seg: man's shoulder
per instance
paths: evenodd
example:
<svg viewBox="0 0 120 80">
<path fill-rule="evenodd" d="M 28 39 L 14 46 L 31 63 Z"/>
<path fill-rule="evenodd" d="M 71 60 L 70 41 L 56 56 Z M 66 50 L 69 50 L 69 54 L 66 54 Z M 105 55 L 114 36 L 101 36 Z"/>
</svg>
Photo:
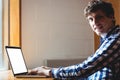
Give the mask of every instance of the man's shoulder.
<svg viewBox="0 0 120 80">
<path fill-rule="evenodd" d="M 120 26 L 118 25 L 113 31 L 112 34 L 107 38 L 120 38 Z"/>
</svg>

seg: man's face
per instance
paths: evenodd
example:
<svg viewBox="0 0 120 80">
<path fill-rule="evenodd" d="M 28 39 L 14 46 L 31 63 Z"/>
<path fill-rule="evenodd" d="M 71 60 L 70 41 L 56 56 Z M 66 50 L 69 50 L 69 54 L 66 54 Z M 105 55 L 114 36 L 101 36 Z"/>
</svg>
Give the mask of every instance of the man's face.
<svg viewBox="0 0 120 80">
<path fill-rule="evenodd" d="M 104 11 L 98 10 L 95 12 L 91 13 L 87 16 L 87 20 L 88 20 L 90 25 L 92 29 L 96 34 L 100 36 L 105 33 L 107 33 L 110 29 L 111 28 L 113 27 L 113 21 L 114 17 L 113 16 L 109 16 L 109 17 L 104 14 L 106 13 L 102 12 Z"/>
</svg>

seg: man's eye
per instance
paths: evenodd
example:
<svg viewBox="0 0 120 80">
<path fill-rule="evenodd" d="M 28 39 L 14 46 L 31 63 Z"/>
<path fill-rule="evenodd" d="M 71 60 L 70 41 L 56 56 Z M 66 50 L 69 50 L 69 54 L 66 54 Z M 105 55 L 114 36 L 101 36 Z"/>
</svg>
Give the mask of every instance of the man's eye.
<svg viewBox="0 0 120 80">
<path fill-rule="evenodd" d="M 103 16 L 97 16 L 97 19 L 99 19 L 103 18 Z"/>
</svg>

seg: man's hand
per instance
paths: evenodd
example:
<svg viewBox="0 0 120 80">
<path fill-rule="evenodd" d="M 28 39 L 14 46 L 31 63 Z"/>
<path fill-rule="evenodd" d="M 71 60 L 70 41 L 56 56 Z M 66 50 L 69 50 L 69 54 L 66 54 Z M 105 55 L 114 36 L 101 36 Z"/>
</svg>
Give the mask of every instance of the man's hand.
<svg viewBox="0 0 120 80">
<path fill-rule="evenodd" d="M 51 77 L 51 72 L 50 72 L 52 68 L 44 66 L 40 66 L 42 67 L 38 67 L 31 70 L 30 71 L 28 74 L 38 75 L 47 76 Z"/>
</svg>

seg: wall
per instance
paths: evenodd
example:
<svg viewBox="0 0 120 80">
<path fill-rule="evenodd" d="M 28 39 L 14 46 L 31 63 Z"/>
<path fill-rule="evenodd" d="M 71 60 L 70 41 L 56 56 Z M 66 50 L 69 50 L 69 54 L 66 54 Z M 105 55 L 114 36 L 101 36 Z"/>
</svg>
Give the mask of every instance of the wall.
<svg viewBox="0 0 120 80">
<path fill-rule="evenodd" d="M 45 61 L 48 59 L 70 59 L 85 58 L 94 52 L 94 34 L 88 24 L 83 14 L 83 10 L 88 1 L 91 1 L 89 0 L 21 0 L 21 28 L 22 34 L 21 32 L 22 38 L 22 44 L 23 52 L 25 56 L 26 61 L 29 68 L 33 68 L 41 65 L 45 65 Z"/>
</svg>

